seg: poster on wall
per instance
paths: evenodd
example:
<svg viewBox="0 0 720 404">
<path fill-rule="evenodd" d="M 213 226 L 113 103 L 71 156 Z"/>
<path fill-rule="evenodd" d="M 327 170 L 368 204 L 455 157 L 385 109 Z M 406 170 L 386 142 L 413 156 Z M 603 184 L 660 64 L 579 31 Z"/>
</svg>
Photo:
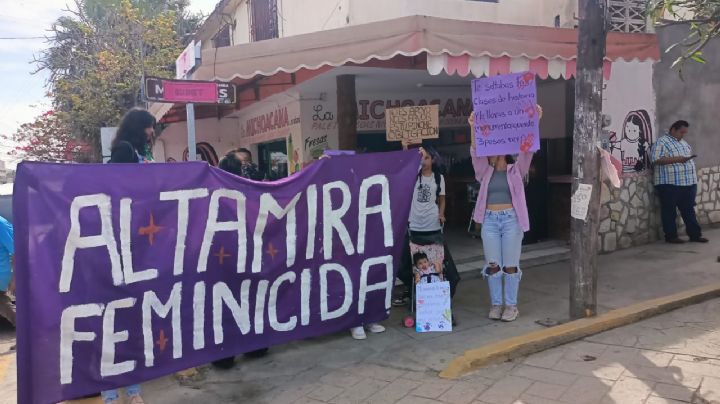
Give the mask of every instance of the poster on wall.
<svg viewBox="0 0 720 404">
<path fill-rule="evenodd" d="M 15 184 L 14 209 L 17 280 L 17 331 L 18 403 L 55 403 L 103 391 L 139 383 L 230 356 L 293 341 L 344 331 L 354 326 L 382 321 L 389 316 L 397 265 L 402 251 L 415 179 L 420 158 L 416 152 L 394 152 L 380 159 L 373 155 L 348 156 L 341 159 L 323 159 L 292 178 L 271 185 L 250 181 L 204 164 L 112 164 L 104 165 L 20 163 Z"/>
<path fill-rule="evenodd" d="M 425 106 L 417 106 L 387 109 L 386 114 L 386 139 L 391 142 L 396 141 L 401 141 L 407 143 L 421 143 L 423 139 L 434 139 L 439 137 L 439 107 L 436 105 L 427 105 Z"/>
<path fill-rule="evenodd" d="M 534 73 L 526 72 L 478 79 L 472 81 L 472 94 L 475 117 L 476 149 L 477 156 L 491 156 L 513 154 L 538 151 L 540 147 L 539 120 L 537 108 L 537 86 Z"/>
</svg>

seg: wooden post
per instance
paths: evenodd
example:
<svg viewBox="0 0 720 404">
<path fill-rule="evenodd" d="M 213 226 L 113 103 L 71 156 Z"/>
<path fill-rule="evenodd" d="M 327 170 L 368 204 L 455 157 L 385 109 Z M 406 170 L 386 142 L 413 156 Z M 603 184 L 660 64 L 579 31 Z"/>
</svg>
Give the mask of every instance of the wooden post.
<svg viewBox="0 0 720 404">
<path fill-rule="evenodd" d="M 358 113 L 356 96 L 355 75 L 341 75 L 337 77 L 337 114 L 339 138 L 339 150 L 351 150 L 355 151 L 357 148 L 357 125 Z"/>
<path fill-rule="evenodd" d="M 570 316 L 574 319 L 595 316 L 597 311 L 597 254 L 600 242 L 598 233 L 599 221 L 601 181 L 599 152 L 596 146 L 598 141 L 602 123 L 603 66 L 605 54 L 607 32 L 606 13 L 606 0 L 579 0 L 579 33 L 575 98 L 576 102 L 573 150 L 573 195 L 581 184 L 592 185 L 592 190 L 586 220 L 572 218 L 571 237 Z"/>
</svg>

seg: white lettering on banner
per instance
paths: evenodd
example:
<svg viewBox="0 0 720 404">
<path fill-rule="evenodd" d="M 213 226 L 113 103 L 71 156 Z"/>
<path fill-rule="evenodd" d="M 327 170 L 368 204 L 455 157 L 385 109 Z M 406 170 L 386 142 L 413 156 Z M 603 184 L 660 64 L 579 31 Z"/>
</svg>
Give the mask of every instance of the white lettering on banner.
<svg viewBox="0 0 720 404">
<path fill-rule="evenodd" d="M 305 326 L 309 325 L 310 321 L 310 295 L 312 284 L 311 286 L 312 277 L 310 269 L 306 267 L 303 271 L 301 275 L 301 325 Z"/>
<path fill-rule="evenodd" d="M 365 310 L 365 305 L 368 293 L 379 290 L 385 290 L 385 307 L 388 311 L 391 306 L 391 297 L 394 284 L 393 256 L 385 256 L 383 257 L 369 258 L 363 262 L 361 269 L 361 280 L 358 301 L 358 314 L 364 314 Z M 375 266 L 380 266 L 384 266 L 385 272 L 385 281 L 370 285 L 367 283 L 370 269 Z"/>
<path fill-rule="evenodd" d="M 218 189 L 212 193 L 208 215 L 208 219 L 199 255 L 197 272 L 201 273 L 206 271 L 208 258 L 214 237 L 217 232 L 236 232 L 238 235 L 236 261 L 237 273 L 245 273 L 247 237 L 246 218 L 245 214 L 246 210 L 246 197 L 241 192 L 228 189 Z M 235 201 L 236 207 L 236 216 L 237 220 L 219 222 L 218 219 L 220 203 L 220 198 L 227 198 Z"/>
<path fill-rule="evenodd" d="M 357 241 L 357 254 L 364 254 L 365 250 L 367 219 L 369 215 L 380 213 L 383 224 L 384 246 L 388 248 L 393 246 L 394 241 L 393 237 L 391 207 L 390 205 L 389 184 L 388 178 L 383 175 L 375 175 L 364 180 L 361 185 L 359 200 L 361 204 L 359 207 L 358 219 L 359 223 Z M 367 206 L 368 196 L 370 188 L 377 185 L 381 187 L 381 198 L 379 205 L 371 206 Z"/>
<path fill-rule="evenodd" d="M 260 207 L 253 238 L 254 247 L 254 251 L 252 267 L 252 272 L 257 273 L 261 272 L 263 244 L 263 235 L 266 227 L 269 213 L 279 220 L 286 217 L 286 249 L 287 253 L 286 264 L 289 268 L 294 265 L 296 256 L 295 247 L 297 243 L 296 220 L 296 206 L 301 196 L 301 192 L 296 195 L 285 208 L 281 207 L 270 193 L 263 193 L 260 199 Z"/>
<path fill-rule="evenodd" d="M 103 327 L 102 348 L 100 372 L 102 377 L 106 377 L 123 374 L 134 370 L 136 366 L 136 360 L 130 360 L 118 363 L 115 363 L 115 345 L 118 343 L 128 341 L 130 333 L 126 330 L 115 333 L 115 313 L 117 309 L 130 308 L 134 306 L 137 300 L 134 298 L 124 298 L 126 299 L 116 300 L 111 302 L 106 306 L 103 318 Z"/>
<path fill-rule="evenodd" d="M 73 343 L 83 341 L 87 342 L 94 341 L 97 336 L 95 332 L 88 332 L 76 331 L 75 324 L 76 319 L 101 316 L 104 306 L 101 304 L 86 304 L 70 306 L 64 309 L 61 316 L 60 329 L 60 380 L 61 384 L 72 384 L 74 360 L 73 349 Z"/>
<path fill-rule="evenodd" d="M 274 280 L 270 290 L 268 305 L 268 313 L 270 326 L 273 330 L 281 332 L 286 332 L 294 330 L 297 324 L 297 316 L 291 316 L 285 323 L 278 321 L 277 314 L 277 299 L 280 286 L 285 282 L 294 283 L 296 279 L 296 274 L 293 272 L 287 272 Z"/>
<path fill-rule="evenodd" d="M 62 384 L 72 384 L 74 342 L 93 342 L 99 337 L 96 333 L 75 330 L 76 320 L 92 317 L 102 317 L 100 370 L 102 378 L 129 373 L 138 368 L 135 360 L 116 361 L 115 346 L 134 337 L 126 330 L 116 331 L 116 312 L 120 309 L 131 310 L 142 323 L 145 367 L 155 367 L 155 339 L 166 337 L 155 333 L 166 331 L 153 326 L 153 318 L 170 319 L 172 334 L 165 341 L 173 343 L 172 358 L 178 359 L 183 357 L 182 330 L 182 282 L 176 282 L 169 291 L 163 291 L 168 297 L 166 303 L 159 300 L 157 291 L 146 291 L 139 306 L 136 298 L 125 298 L 112 301 L 107 304 L 90 304 L 67 307 L 62 311 L 60 329 L 60 375 Z M 267 315 L 271 329 L 280 332 L 290 332 L 298 327 L 298 315 L 292 313 L 285 319 L 278 319 L 278 310 L 282 307 L 297 307 L 296 302 L 278 301 L 284 288 L 297 288 L 298 273 L 289 270 L 272 281 L 245 279 L 241 283 L 237 291 L 224 282 L 216 282 L 211 287 L 212 293 L 208 296 L 206 282 L 196 282 L 193 288 L 192 304 L 193 350 L 197 351 L 206 348 L 205 329 L 207 297 L 211 299 L 212 340 L 216 346 L 225 342 L 225 326 L 234 323 L 241 335 L 253 334 L 263 335 Z M 300 326 L 310 326 L 312 312 L 319 313 L 322 322 L 338 319 L 349 313 L 357 290 L 358 314 L 365 314 L 369 294 L 384 291 L 385 308 L 389 310 L 393 281 L 393 260 L 391 255 L 365 259 L 361 266 L 359 282 L 354 284 L 348 269 L 338 263 L 327 263 L 320 266 L 318 280 L 313 284 L 312 269 L 306 268 L 300 274 L 300 299 L 299 310 Z M 342 287 L 329 289 L 330 277 L 342 280 Z M 319 302 L 311 302 L 312 290 L 319 285 Z M 376 279 L 371 284 L 369 277 L 375 271 L 381 271 L 383 280 Z M 232 319 L 229 323 L 223 319 L 226 310 L 230 312 Z M 319 310 L 312 309 L 310 304 L 319 304 Z M 251 291 L 255 283 L 257 288 L 254 297 Z"/>
<path fill-rule="evenodd" d="M 169 201 L 176 200 L 178 203 L 178 209 L 177 234 L 174 259 L 174 275 L 182 275 L 184 266 L 184 254 L 186 246 L 186 242 L 188 226 L 189 210 L 190 200 L 195 199 L 206 198 L 209 194 L 208 189 L 204 188 L 166 192 L 160 192 L 160 201 Z"/>
<path fill-rule="evenodd" d="M 181 300 L 182 282 L 177 282 L 174 285 L 166 304 L 161 303 L 154 291 L 145 291 L 142 307 L 142 326 L 144 341 L 145 366 L 150 367 L 154 366 L 154 340 L 152 326 L 152 315 L 154 311 L 161 318 L 167 318 L 171 312 L 173 356 L 176 359 L 182 357 L 181 307 Z"/>
<path fill-rule="evenodd" d="M 75 197 L 71 203 L 70 214 L 71 225 L 66 241 L 62 261 L 62 266 L 59 284 L 59 293 L 65 293 L 70 291 L 75 264 L 75 256 L 78 250 L 100 247 L 106 247 L 110 258 L 112 278 L 115 286 L 123 284 L 123 274 L 120 256 L 118 252 L 112 223 L 111 202 L 110 196 L 105 194 L 93 194 Z M 81 236 L 80 211 L 84 208 L 95 207 L 99 212 L 101 228 L 100 234 L 88 236 Z"/>
<path fill-rule="evenodd" d="M 240 331 L 244 335 L 250 332 L 251 327 L 249 313 L 249 298 L 250 280 L 244 280 L 241 285 L 240 296 L 240 304 L 235 298 L 226 283 L 220 282 L 213 286 L 213 319 L 214 339 L 215 345 L 223 343 L 224 339 L 224 332 L 222 326 L 222 320 L 223 306 L 227 307 L 230 311 L 234 320 Z"/>
<path fill-rule="evenodd" d="M 349 210 L 351 202 L 351 194 L 349 186 L 341 181 L 328 183 L 323 186 L 323 250 L 325 260 L 331 260 L 333 253 L 333 231 L 337 232 L 348 256 L 355 254 L 353 243 L 350 238 L 347 228 L 341 220 Z M 332 190 L 341 190 L 342 198 L 341 208 L 333 209 L 332 198 Z"/>
<path fill-rule="evenodd" d="M 317 220 L 317 201 L 318 193 L 316 184 L 308 187 L 306 196 L 307 200 L 308 226 L 308 231 L 306 251 L 306 260 L 310 260 L 314 258 L 315 252 L 315 240 Z"/>
<path fill-rule="evenodd" d="M 348 313 L 353 299 L 353 295 L 352 282 L 349 274 L 346 268 L 339 264 L 332 263 L 328 264 L 323 264 L 320 268 L 320 297 L 321 301 L 320 305 L 322 321 L 325 321 L 341 317 Z M 343 304 L 335 310 L 330 311 L 328 305 L 328 275 L 331 271 L 337 273 L 342 277 L 344 285 L 344 297 Z"/>
<path fill-rule="evenodd" d="M 78 268 L 85 268 L 83 249 L 98 248 L 107 253 L 110 268 L 93 276 L 107 276 L 110 271 L 114 286 L 133 284 L 132 288 L 121 290 L 123 299 L 66 307 L 62 312 L 60 322 L 60 380 L 62 384 L 73 384 L 74 349 L 86 349 L 91 341 L 101 347 L 96 364 L 82 364 L 99 370 L 99 377 L 110 377 L 131 373 L 143 365 L 134 357 L 122 357 L 124 343 L 142 338 L 145 367 L 164 366 L 170 359 L 165 355 L 157 366 L 155 355 L 172 344 L 172 359 L 183 358 L 183 327 L 192 329 L 192 346 L 187 352 L 212 348 L 240 335 L 264 335 L 267 321 L 270 332 L 287 332 L 341 318 L 354 310 L 354 303 L 358 301 L 358 314 L 367 313 L 368 301 L 384 292 L 385 307 L 389 309 L 393 277 L 393 256 L 366 257 L 367 251 L 381 246 L 394 247 L 393 221 L 390 181 L 386 175 L 374 175 L 363 179 L 354 191 L 343 181 L 308 186 L 304 192 L 284 196 L 281 204 L 272 193 L 264 193 L 250 206 L 260 206 L 253 230 L 247 227 L 248 201 L 242 192 L 224 188 L 213 190 L 202 188 L 159 192 L 158 200 L 165 209 L 160 216 L 168 227 L 177 222 L 174 252 L 154 268 L 140 269 L 139 256 L 133 264 L 133 215 L 147 215 L 147 201 L 135 202 L 130 198 L 111 199 L 109 195 L 95 194 L 74 197 L 70 207 L 70 226 L 65 244 L 59 285 L 60 293 L 70 292 L 76 261 Z M 199 247 L 197 273 L 207 272 L 209 256 L 215 253 L 213 242 L 217 232 L 227 232 L 238 237 L 237 250 L 234 245 L 229 254 L 237 254 L 236 273 L 246 273 L 246 265 L 251 265 L 253 274 L 262 273 L 263 237 L 270 231 L 275 237 L 285 229 L 287 272 L 266 276 L 250 275 L 238 283 L 183 279 L 187 245 Z M 298 206 L 307 207 L 307 240 L 304 257 L 308 261 L 325 258 L 324 263 L 317 268 L 298 261 L 298 223 Z M 208 207 L 206 225 L 190 226 L 190 203 Z M 139 284 L 171 273 L 175 280 L 153 290 L 136 291 Z M 360 267 L 349 268 L 341 263 L 326 262 L 334 257 L 356 255 L 363 255 Z M 119 319 L 134 319 L 142 326 L 137 329 L 118 323 Z M 88 212 L 97 217 L 94 227 L 80 220 L 81 212 L 84 220 Z M 193 314 L 183 319 L 181 312 L 183 306 Z M 119 235 L 116 241 L 113 223 L 119 223 Z M 357 214 L 358 228 L 348 226 Z M 118 210 L 117 218 L 113 218 L 113 205 Z M 167 215 L 176 210 L 177 219 Z M 250 264 L 247 251 L 254 253 Z M 252 241 L 246 236 L 252 230 Z"/>
<path fill-rule="evenodd" d="M 133 265 L 133 261 L 131 247 L 131 225 L 132 219 L 131 210 L 132 200 L 129 198 L 123 198 L 120 202 L 120 235 L 122 258 L 122 264 L 125 283 L 130 284 L 142 281 L 151 280 L 158 277 L 158 269 L 151 268 L 138 272 L 134 272 Z"/>
<path fill-rule="evenodd" d="M 193 298 L 193 349 L 198 350 L 205 348 L 205 306 L 206 286 L 204 281 L 200 281 L 195 284 Z"/>
<path fill-rule="evenodd" d="M 264 333 L 264 323 L 265 303 L 269 282 L 270 281 L 265 280 L 261 280 L 258 284 L 258 288 L 256 296 L 255 315 L 255 334 L 259 335 Z"/>
</svg>

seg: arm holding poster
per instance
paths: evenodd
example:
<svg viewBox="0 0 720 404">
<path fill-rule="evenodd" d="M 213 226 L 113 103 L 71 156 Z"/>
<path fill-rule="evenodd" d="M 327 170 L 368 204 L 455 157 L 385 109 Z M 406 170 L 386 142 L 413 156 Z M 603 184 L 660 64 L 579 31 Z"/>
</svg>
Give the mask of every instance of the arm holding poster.
<svg viewBox="0 0 720 404">
<path fill-rule="evenodd" d="M 475 118 L 475 114 L 474 112 L 469 116 L 468 122 L 471 128 L 471 146 L 470 150 L 471 158 L 473 166 L 475 173 L 475 177 L 477 181 L 481 181 L 490 166 L 486 157 L 478 157 L 476 150 L 476 141 Z"/>
</svg>

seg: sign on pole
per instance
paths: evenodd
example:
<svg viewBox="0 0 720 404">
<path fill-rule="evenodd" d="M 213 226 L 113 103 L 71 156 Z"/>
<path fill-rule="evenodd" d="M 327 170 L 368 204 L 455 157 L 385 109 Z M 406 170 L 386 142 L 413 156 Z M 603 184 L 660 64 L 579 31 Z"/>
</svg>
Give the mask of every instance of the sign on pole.
<svg viewBox="0 0 720 404">
<path fill-rule="evenodd" d="M 146 96 L 147 100 L 154 102 L 177 103 L 217 104 L 226 105 L 233 105 L 236 101 L 236 89 L 234 84 L 229 82 L 219 82 L 163 79 L 154 77 L 146 77 Z"/>
<path fill-rule="evenodd" d="M 387 141 L 401 141 L 405 143 L 421 143 L 423 139 L 433 139 L 439 137 L 439 109 L 438 105 L 428 105 L 424 106 L 417 106 L 387 109 L 386 112 L 386 137 Z"/>
</svg>

